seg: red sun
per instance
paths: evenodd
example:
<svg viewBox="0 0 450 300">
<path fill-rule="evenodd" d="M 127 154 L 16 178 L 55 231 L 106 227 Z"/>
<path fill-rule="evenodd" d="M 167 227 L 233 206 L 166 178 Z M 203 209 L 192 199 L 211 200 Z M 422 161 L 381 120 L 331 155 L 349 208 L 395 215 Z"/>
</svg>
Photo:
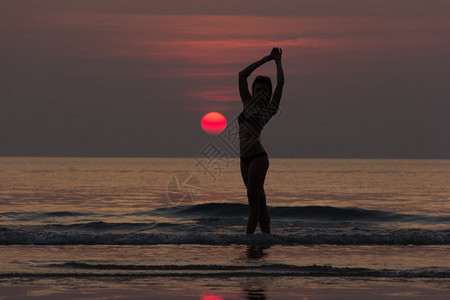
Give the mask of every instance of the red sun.
<svg viewBox="0 0 450 300">
<path fill-rule="evenodd" d="M 202 119 L 201 121 L 201 125 L 204 131 L 209 134 L 214 135 L 220 134 L 226 127 L 227 124 L 226 119 L 223 115 L 217 112 L 210 112 L 206 114 L 205 114 Z"/>
</svg>

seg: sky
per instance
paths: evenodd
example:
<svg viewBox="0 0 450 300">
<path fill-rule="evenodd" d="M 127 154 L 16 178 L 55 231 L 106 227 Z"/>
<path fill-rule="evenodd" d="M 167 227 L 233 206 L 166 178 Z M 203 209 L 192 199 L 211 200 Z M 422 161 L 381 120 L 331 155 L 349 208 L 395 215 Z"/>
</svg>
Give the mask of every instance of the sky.
<svg viewBox="0 0 450 300">
<path fill-rule="evenodd" d="M 201 157 L 212 143 L 227 156 L 238 156 L 234 143 L 229 139 L 242 106 L 238 90 L 238 73 L 250 64 L 269 54 L 273 46 L 282 48 L 285 83 L 279 112 L 265 127 L 260 138 L 270 157 L 329 158 L 450 158 L 450 0 L 283 0 L 277 1 L 145 0 L 0 0 L 0 156 Z M 200 126 L 203 115 L 213 111 L 223 114 L 228 122 L 227 139 L 205 133 Z M 276 64 L 271 61 L 257 69 L 249 78 L 249 86 L 256 75 L 268 75 L 276 85 Z"/>
</svg>

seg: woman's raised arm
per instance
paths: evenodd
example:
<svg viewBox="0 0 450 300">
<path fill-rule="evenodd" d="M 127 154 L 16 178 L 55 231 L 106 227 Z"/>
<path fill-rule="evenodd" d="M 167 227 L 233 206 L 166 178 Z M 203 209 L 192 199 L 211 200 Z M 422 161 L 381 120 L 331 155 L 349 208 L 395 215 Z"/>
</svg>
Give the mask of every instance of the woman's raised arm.
<svg viewBox="0 0 450 300">
<path fill-rule="evenodd" d="M 263 64 L 273 59 L 272 55 L 268 55 L 253 63 L 240 72 L 239 73 L 239 90 L 240 96 L 244 104 L 244 105 L 250 101 L 252 96 L 251 95 L 249 91 L 247 79 L 250 74 L 257 68 Z"/>
<path fill-rule="evenodd" d="M 272 99 L 272 103 L 276 108 L 277 111 L 281 100 L 282 92 L 284 84 L 284 74 L 282 66 L 281 61 L 282 50 L 278 48 L 274 48 L 274 49 L 271 54 L 272 55 L 276 63 L 277 71 L 277 85 L 274 92 Z"/>
</svg>

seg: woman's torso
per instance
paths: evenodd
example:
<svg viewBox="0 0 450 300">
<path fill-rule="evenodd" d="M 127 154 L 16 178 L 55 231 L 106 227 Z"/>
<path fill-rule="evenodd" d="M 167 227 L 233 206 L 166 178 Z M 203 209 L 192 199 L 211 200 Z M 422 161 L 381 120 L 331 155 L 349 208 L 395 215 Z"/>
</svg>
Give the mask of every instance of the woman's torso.
<svg viewBox="0 0 450 300">
<path fill-rule="evenodd" d="M 263 152 L 266 151 L 265 150 L 261 143 L 260 136 L 262 129 L 264 125 L 260 117 L 260 115 L 254 112 L 252 114 L 244 109 L 238 118 L 239 129 L 240 149 L 240 157 L 246 157 Z"/>
<path fill-rule="evenodd" d="M 261 143 L 260 135 L 263 128 L 277 111 L 277 107 L 271 103 L 270 95 L 269 95 L 263 91 L 259 91 L 248 104 L 247 103 L 238 118 L 240 146 L 240 157 L 246 157 L 264 152 L 265 150 Z"/>
</svg>

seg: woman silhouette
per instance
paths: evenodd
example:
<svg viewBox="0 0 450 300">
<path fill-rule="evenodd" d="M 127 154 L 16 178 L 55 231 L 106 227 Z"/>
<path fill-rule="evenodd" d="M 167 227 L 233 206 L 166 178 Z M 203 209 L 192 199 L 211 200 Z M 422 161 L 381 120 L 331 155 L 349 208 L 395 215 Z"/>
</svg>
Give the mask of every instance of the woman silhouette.
<svg viewBox="0 0 450 300">
<path fill-rule="evenodd" d="M 270 233 L 270 218 L 266 202 L 266 198 L 263 185 L 269 165 L 268 157 L 260 141 L 260 133 L 269 120 L 278 110 L 284 84 L 284 76 L 281 61 L 282 50 L 278 48 L 273 48 L 270 54 L 252 64 L 239 73 L 239 91 L 244 107 L 242 113 L 238 116 L 240 147 L 240 165 L 242 177 L 247 190 L 247 194 L 249 205 L 249 213 L 246 234 L 254 234 L 258 222 L 263 233 Z M 272 97 L 272 84 L 270 78 L 265 76 L 257 76 L 252 85 L 252 94 L 249 92 L 247 80 L 248 76 L 258 67 L 272 59 L 275 60 L 277 69 L 277 85 Z"/>
</svg>

